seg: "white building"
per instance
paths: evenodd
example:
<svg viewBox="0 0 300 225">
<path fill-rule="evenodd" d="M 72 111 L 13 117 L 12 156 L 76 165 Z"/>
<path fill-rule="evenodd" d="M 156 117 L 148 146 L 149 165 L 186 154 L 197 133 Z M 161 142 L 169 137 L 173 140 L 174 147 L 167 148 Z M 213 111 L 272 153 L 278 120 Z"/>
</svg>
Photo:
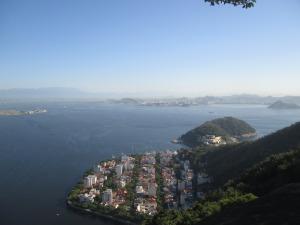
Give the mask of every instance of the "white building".
<svg viewBox="0 0 300 225">
<path fill-rule="evenodd" d="M 93 188 L 92 188 L 89 193 L 89 195 L 96 195 L 94 196 L 99 195 L 100 195 L 100 190 Z"/>
<path fill-rule="evenodd" d="M 84 187 L 86 188 L 90 188 L 95 184 L 97 183 L 97 176 L 93 175 L 88 175 L 88 176 L 84 178 Z"/>
<path fill-rule="evenodd" d="M 120 180 L 119 184 L 121 188 L 124 188 L 126 185 L 126 181 L 124 180 Z"/>
<path fill-rule="evenodd" d="M 94 172 L 96 173 L 100 173 L 104 172 L 103 167 L 102 169 L 101 165 L 95 165 L 94 168 Z"/>
<path fill-rule="evenodd" d="M 144 191 L 143 186 L 136 186 L 136 193 L 139 194 L 144 194 Z"/>
<path fill-rule="evenodd" d="M 121 161 L 124 162 L 129 160 L 129 157 L 126 155 L 122 155 L 121 157 Z"/>
<path fill-rule="evenodd" d="M 153 214 L 157 213 L 157 203 L 155 202 L 148 202 L 146 203 L 141 203 L 137 205 L 136 210 L 138 212 L 150 215 L 155 215 Z"/>
<path fill-rule="evenodd" d="M 123 165 L 121 164 L 117 164 L 119 165 L 116 165 L 115 169 L 117 176 L 117 177 L 121 177 L 121 176 L 123 172 Z"/>
<path fill-rule="evenodd" d="M 124 164 L 124 170 L 128 171 L 133 169 L 134 166 L 133 162 L 132 164 L 130 160 L 125 161 L 123 162 Z"/>
<path fill-rule="evenodd" d="M 90 194 L 84 193 L 86 194 L 81 194 L 79 195 L 79 199 L 80 203 L 93 203 L 94 201 L 95 195 L 91 194 Z"/>
<path fill-rule="evenodd" d="M 150 164 L 154 165 L 155 163 L 156 165 L 156 161 L 155 157 L 151 156 L 153 157 L 149 157 L 147 160 L 147 163 Z"/>
<path fill-rule="evenodd" d="M 220 136 L 211 135 L 207 135 L 203 137 L 202 136 L 202 140 L 205 144 L 210 145 L 218 145 L 222 143 L 223 141 L 222 137 Z"/>
<path fill-rule="evenodd" d="M 105 203 L 112 204 L 113 200 L 113 196 L 112 189 L 108 189 L 104 191 L 102 195 L 102 202 Z"/>
</svg>

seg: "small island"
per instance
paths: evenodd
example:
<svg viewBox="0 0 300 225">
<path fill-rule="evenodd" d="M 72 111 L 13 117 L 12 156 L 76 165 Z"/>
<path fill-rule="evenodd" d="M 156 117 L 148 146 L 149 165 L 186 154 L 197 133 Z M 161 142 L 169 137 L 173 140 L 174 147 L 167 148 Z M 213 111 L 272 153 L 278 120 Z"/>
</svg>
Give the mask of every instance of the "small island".
<svg viewBox="0 0 300 225">
<path fill-rule="evenodd" d="M 38 109 L 26 111 L 20 111 L 12 109 L 13 110 L 1 110 L 0 108 L 0 116 L 14 116 L 31 115 L 36 114 L 47 113 L 47 110 L 45 109 Z"/>
<path fill-rule="evenodd" d="M 200 126 L 193 129 L 180 137 L 179 140 L 185 145 L 191 147 L 210 145 L 216 146 L 239 142 L 252 139 L 256 136 L 256 130 L 244 121 L 231 117 L 225 117 L 206 122 Z"/>
<path fill-rule="evenodd" d="M 21 111 L 13 110 L 0 110 L 0 116 L 17 116 L 22 115 L 22 112 Z"/>
<path fill-rule="evenodd" d="M 300 109 L 300 106 L 296 104 L 293 103 L 289 103 L 281 101 L 277 101 L 275 102 L 268 107 L 268 108 L 273 109 L 279 109 L 277 110 L 282 109 Z"/>
</svg>

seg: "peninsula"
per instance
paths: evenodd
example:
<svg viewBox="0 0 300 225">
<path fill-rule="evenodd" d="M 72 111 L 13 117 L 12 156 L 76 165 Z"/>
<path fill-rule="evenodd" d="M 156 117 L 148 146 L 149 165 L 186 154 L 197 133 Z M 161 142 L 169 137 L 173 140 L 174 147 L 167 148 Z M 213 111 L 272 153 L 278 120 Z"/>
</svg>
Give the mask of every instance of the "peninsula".
<svg viewBox="0 0 300 225">
<path fill-rule="evenodd" d="M 125 155 L 99 162 L 91 169 L 86 172 L 78 184 L 72 189 L 67 198 L 67 204 L 70 208 L 112 220 L 120 224 L 167 225 L 180 225 L 184 224 L 191 225 L 199 224 L 204 225 L 220 225 L 226 222 L 230 225 L 251 224 L 259 225 L 269 221 L 271 225 L 281 220 L 280 224 L 286 224 L 287 218 L 293 224 L 298 224 L 299 220 L 300 179 L 299 172 L 300 153 L 299 146 L 300 122 L 255 141 L 231 145 L 227 144 L 214 148 L 200 148 L 182 149 L 175 151 L 168 150 L 159 152 L 152 152 L 130 155 Z"/>
<path fill-rule="evenodd" d="M 68 196 L 67 203 L 70 207 L 97 215 L 103 217 L 112 219 L 120 223 L 127 224 L 137 224 L 143 221 L 151 218 L 163 209 L 186 209 L 192 207 L 194 201 L 203 197 L 200 192 L 195 199 L 195 193 L 194 172 L 191 168 L 190 161 L 179 157 L 177 151 L 166 150 L 161 152 L 149 152 L 141 154 L 131 155 L 124 155 L 120 158 L 103 161 L 95 165 L 94 168 L 86 172 L 82 179 L 73 189 Z M 205 174 L 198 174 L 198 182 L 205 183 L 210 181 Z"/>
</svg>

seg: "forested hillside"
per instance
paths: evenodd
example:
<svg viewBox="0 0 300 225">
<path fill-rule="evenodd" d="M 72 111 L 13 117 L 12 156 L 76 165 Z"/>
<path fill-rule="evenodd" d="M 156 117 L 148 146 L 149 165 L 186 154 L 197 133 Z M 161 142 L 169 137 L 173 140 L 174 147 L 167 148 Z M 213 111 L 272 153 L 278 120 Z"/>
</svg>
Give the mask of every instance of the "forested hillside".
<svg viewBox="0 0 300 225">
<path fill-rule="evenodd" d="M 198 148 L 193 151 L 183 151 L 182 156 L 192 159 L 194 165 L 201 164 L 197 169 L 206 167 L 208 174 L 214 178 L 212 188 L 206 195 L 205 199 L 200 201 L 191 209 L 183 211 L 169 210 L 161 212 L 150 221 L 146 221 L 145 224 L 174 225 L 182 225 L 180 224 L 192 225 L 196 224 L 203 225 L 284 225 L 300 225 L 300 122 L 289 127 L 254 142 L 209 149 Z"/>
<path fill-rule="evenodd" d="M 256 130 L 244 121 L 231 117 L 226 117 L 222 118 L 216 119 L 206 122 L 183 135 L 180 138 L 184 144 L 190 147 L 195 147 L 203 144 L 202 141 L 202 137 L 209 135 L 221 136 L 227 142 L 232 142 L 231 138 L 234 137 L 238 139 L 248 135 L 255 135 Z"/>
<path fill-rule="evenodd" d="M 207 173 L 212 176 L 217 186 L 226 183 L 230 179 L 234 178 L 238 176 L 249 168 L 270 156 L 273 154 L 277 154 L 287 152 L 296 149 L 300 148 L 300 123 L 297 123 L 289 127 L 281 130 L 275 133 L 260 139 L 254 142 L 223 146 L 207 152 L 204 156 L 198 159 L 206 162 Z M 194 154 L 193 158 L 197 158 L 196 155 L 199 154 L 203 154 L 203 150 L 196 150 Z"/>
</svg>

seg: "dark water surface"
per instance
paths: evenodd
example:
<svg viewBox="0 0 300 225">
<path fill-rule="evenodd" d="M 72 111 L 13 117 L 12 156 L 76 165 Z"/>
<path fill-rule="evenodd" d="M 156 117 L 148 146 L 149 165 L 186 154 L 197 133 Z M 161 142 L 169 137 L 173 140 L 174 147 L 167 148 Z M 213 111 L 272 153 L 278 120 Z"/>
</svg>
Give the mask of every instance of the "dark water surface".
<svg viewBox="0 0 300 225">
<path fill-rule="evenodd" d="M 0 104 L 0 108 L 15 108 L 23 110 L 39 107 L 44 107 L 48 109 L 49 113 L 30 116 L 0 117 L 0 225 L 50 225 L 54 224 L 91 225 L 112 224 L 112 223 L 84 215 L 77 214 L 65 208 L 65 196 L 86 170 L 99 160 L 106 159 L 118 154 L 132 152 L 142 152 L 148 150 L 155 150 L 178 147 L 169 142 L 192 128 L 208 120 L 223 116 L 234 116 L 245 120 L 258 130 L 259 135 L 265 135 L 300 120 L 300 110 L 282 111 L 276 111 L 268 109 L 264 106 L 246 105 L 223 105 L 180 108 L 181 107 L 145 107 L 88 103 L 58 103 L 36 104 L 18 104 L 14 105 Z"/>
</svg>

